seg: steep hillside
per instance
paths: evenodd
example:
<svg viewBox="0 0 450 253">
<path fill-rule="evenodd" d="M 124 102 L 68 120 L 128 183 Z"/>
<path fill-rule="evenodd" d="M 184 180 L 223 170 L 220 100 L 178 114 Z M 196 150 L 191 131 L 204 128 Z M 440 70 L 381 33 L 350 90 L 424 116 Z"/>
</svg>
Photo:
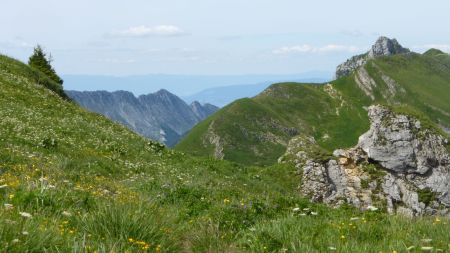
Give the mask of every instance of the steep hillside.
<svg viewBox="0 0 450 253">
<path fill-rule="evenodd" d="M 367 58 L 365 63 L 350 74 L 332 82 L 323 84 L 306 84 L 290 83 L 274 84 L 259 95 L 251 99 L 239 100 L 224 108 L 196 127 L 177 145 L 177 149 L 199 155 L 205 154 L 246 164 L 272 165 L 283 154 L 290 139 L 299 134 L 309 135 L 315 138 L 321 147 L 330 153 L 335 149 L 349 147 L 355 145 L 359 136 L 368 129 L 369 123 L 365 108 L 374 103 L 398 105 L 403 103 L 427 115 L 448 132 L 450 121 L 450 56 L 433 50 L 424 54 L 410 53 L 404 49 L 398 54 L 394 53 Z M 385 45 L 384 40 L 380 39 L 374 46 L 376 52 Z"/>
<path fill-rule="evenodd" d="M 299 183 L 295 168 L 289 165 L 279 165 L 271 167 L 245 167 L 224 161 L 192 157 L 166 149 L 161 145 L 147 140 L 97 114 L 91 113 L 64 99 L 37 82 L 28 66 L 5 56 L 0 57 L 0 252 L 219 252 L 324 252 L 334 248 L 342 252 L 403 251 L 411 247 L 431 247 L 448 251 L 449 222 L 446 218 L 420 219 L 412 221 L 396 216 L 388 216 L 378 211 L 362 212 L 352 208 L 330 209 L 322 205 L 313 204 L 299 196 L 297 188 Z"/>
<path fill-rule="evenodd" d="M 208 104 L 202 105 L 196 102 L 190 106 L 175 95 L 165 90 L 161 90 L 155 93 L 136 97 L 130 92 L 124 91 L 109 92 L 105 91 L 66 91 L 69 97 L 88 110 L 99 113 L 128 127 L 138 133 L 148 138 L 162 142 L 169 146 L 173 146 L 180 140 L 181 136 L 191 129 L 193 126 L 219 109 L 215 106 Z"/>
</svg>

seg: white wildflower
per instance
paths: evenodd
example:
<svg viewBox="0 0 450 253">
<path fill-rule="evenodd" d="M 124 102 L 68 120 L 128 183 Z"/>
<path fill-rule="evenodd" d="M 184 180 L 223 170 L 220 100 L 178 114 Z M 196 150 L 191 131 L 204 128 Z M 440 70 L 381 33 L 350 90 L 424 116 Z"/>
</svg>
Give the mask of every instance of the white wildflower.
<svg viewBox="0 0 450 253">
<path fill-rule="evenodd" d="M 432 251 L 433 249 L 433 247 L 421 247 L 421 250 L 424 251 Z"/>
<path fill-rule="evenodd" d="M 0 185 L 0 189 L 2 189 L 8 187 L 8 185 L 6 184 L 2 184 L 4 185 Z"/>
<path fill-rule="evenodd" d="M 6 210 L 10 210 L 14 208 L 14 206 L 12 204 L 6 203 L 5 202 L 4 207 Z"/>
<path fill-rule="evenodd" d="M 300 210 L 300 208 L 296 207 L 297 208 L 293 208 L 293 212 L 296 212 Z"/>
<path fill-rule="evenodd" d="M 350 221 L 356 221 L 361 219 L 358 217 L 352 217 L 351 216 Z"/>
<path fill-rule="evenodd" d="M 367 207 L 367 210 L 373 211 L 377 211 L 379 209 L 377 207 L 370 205 Z"/>
<path fill-rule="evenodd" d="M 21 241 L 18 239 L 14 239 L 13 238 L 12 243 L 17 243 Z"/>
<path fill-rule="evenodd" d="M 319 214 L 316 212 L 311 212 L 311 215 L 317 216 Z"/>
<path fill-rule="evenodd" d="M 23 235 L 27 236 L 28 234 L 29 236 L 29 232 L 27 231 L 23 231 L 22 234 Z"/>
<path fill-rule="evenodd" d="M 331 251 L 336 251 L 337 250 L 336 247 L 333 247 L 331 246 L 327 248 Z"/>
<path fill-rule="evenodd" d="M 32 218 L 32 215 L 30 213 L 24 212 L 19 212 L 20 215 L 25 218 Z"/>
<path fill-rule="evenodd" d="M 64 216 L 69 217 L 73 215 L 71 213 L 67 211 L 63 211 L 62 214 Z"/>
</svg>

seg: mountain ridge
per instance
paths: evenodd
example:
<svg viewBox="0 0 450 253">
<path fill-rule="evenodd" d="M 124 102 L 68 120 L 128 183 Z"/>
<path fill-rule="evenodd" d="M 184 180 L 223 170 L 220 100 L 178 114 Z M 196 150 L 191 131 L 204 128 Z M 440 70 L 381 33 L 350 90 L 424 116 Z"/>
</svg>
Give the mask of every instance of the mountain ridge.
<svg viewBox="0 0 450 253">
<path fill-rule="evenodd" d="M 121 123 L 138 133 L 151 139 L 165 143 L 169 146 L 173 146 L 182 136 L 196 124 L 204 119 L 219 108 L 209 104 L 202 105 L 197 103 L 195 108 L 187 104 L 177 96 L 164 89 L 162 89 L 157 92 L 136 97 L 133 93 L 126 91 L 117 91 L 113 92 L 103 91 L 66 91 L 69 97 L 88 110 L 105 115 L 109 118 Z"/>
<path fill-rule="evenodd" d="M 356 144 L 358 137 L 368 129 L 369 123 L 365 109 L 375 103 L 396 105 L 401 104 L 408 105 L 429 116 L 435 123 L 448 130 L 450 123 L 450 56 L 446 54 L 420 54 L 409 52 L 375 57 L 368 59 L 351 73 L 331 82 L 322 84 L 300 84 L 296 83 L 274 84 L 252 99 L 239 100 L 223 108 L 193 129 L 175 148 L 194 154 L 219 155 L 224 159 L 247 164 L 267 165 L 275 163 L 283 153 L 290 139 L 297 133 L 307 134 L 315 138 L 321 147 L 331 153 L 334 149 L 351 147 Z"/>
</svg>

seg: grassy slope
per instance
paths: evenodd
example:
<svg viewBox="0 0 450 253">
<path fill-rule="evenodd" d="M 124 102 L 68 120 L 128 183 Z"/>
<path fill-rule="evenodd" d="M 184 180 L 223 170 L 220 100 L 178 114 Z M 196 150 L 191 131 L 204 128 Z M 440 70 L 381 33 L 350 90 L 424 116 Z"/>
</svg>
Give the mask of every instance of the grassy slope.
<svg viewBox="0 0 450 253">
<path fill-rule="evenodd" d="M 41 86 L 35 84 L 35 79 L 25 74 L 28 66 L 0 55 L 0 252 L 262 252 L 285 252 L 323 252 L 334 246 L 341 252 L 400 251 L 411 245 L 422 246 L 421 238 L 432 238 L 431 246 L 448 251 L 449 220 L 426 219 L 414 221 L 384 215 L 378 212 L 362 213 L 350 208 L 332 210 L 320 205 L 314 205 L 298 197 L 296 190 L 298 179 L 290 166 L 256 167 L 243 167 L 232 163 L 203 158 L 195 158 L 165 149 L 98 115 L 90 113 L 63 99 Z M 294 207 L 307 208 L 319 214 L 302 217 L 292 211 Z M 360 221 L 348 221 L 355 216 L 361 217 Z M 28 212 L 32 217 L 26 218 Z"/>
<path fill-rule="evenodd" d="M 225 159 L 245 164 L 267 165 L 272 164 L 284 153 L 286 143 L 292 136 L 282 129 L 296 129 L 298 133 L 302 133 L 314 136 L 321 146 L 329 151 L 339 148 L 345 148 L 356 144 L 358 137 L 368 129 L 368 122 L 364 107 L 374 103 L 408 105 L 425 114 L 435 122 L 450 127 L 450 55 L 431 51 L 424 55 L 414 54 L 378 58 L 369 62 L 365 68 L 378 85 L 374 90 L 375 100 L 373 101 L 360 90 L 355 82 L 354 75 L 330 82 L 338 95 L 330 95 L 325 84 L 303 84 L 293 83 L 275 84 L 259 95 L 251 99 L 239 100 L 224 108 L 194 129 L 177 145 L 176 149 L 195 154 L 213 154 L 213 147 L 203 140 L 211 123 L 214 122 L 214 132 L 223 139 Z M 398 92 L 394 98 L 383 97 L 389 87 L 382 79 L 382 74 L 386 75 L 394 80 L 404 89 L 405 93 Z M 339 116 L 335 111 L 339 107 Z"/>
</svg>

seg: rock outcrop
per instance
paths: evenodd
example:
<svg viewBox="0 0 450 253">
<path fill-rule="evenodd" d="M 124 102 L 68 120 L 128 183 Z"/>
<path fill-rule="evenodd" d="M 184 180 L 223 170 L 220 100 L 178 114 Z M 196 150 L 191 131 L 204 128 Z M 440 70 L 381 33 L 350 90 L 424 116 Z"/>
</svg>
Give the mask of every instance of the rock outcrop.
<svg viewBox="0 0 450 253">
<path fill-rule="evenodd" d="M 326 203 L 333 206 L 338 206 L 344 203 L 349 203 L 361 209 L 371 209 L 375 207 L 386 210 L 390 213 L 397 213 L 409 216 L 432 215 L 449 215 L 450 201 L 450 157 L 448 149 L 448 140 L 435 130 L 424 128 L 419 120 L 411 116 L 395 113 L 383 106 L 370 106 L 369 111 L 371 125 L 369 131 L 360 136 L 358 144 L 353 148 L 346 150 L 336 150 L 331 159 L 324 159 L 324 155 L 317 155 L 318 147 L 312 137 L 297 137 L 292 140 L 286 154 L 279 161 L 293 161 L 302 174 L 302 193 L 313 201 Z"/>
<path fill-rule="evenodd" d="M 89 91 L 84 92 L 74 91 L 67 91 L 68 96 L 80 105 L 88 110 L 102 114 L 113 120 L 123 124 L 138 133 L 149 138 L 163 143 L 169 146 L 173 146 L 180 140 L 183 135 L 199 122 L 218 110 L 219 108 L 209 104 L 202 105 L 195 101 L 189 106 L 177 96 L 165 90 L 161 90 L 155 93 L 136 97 L 131 93 L 126 91 L 107 92 L 107 91 Z"/>
<path fill-rule="evenodd" d="M 370 59 L 382 56 L 386 56 L 398 54 L 405 54 L 410 52 L 410 50 L 402 47 L 396 39 L 391 39 L 381 36 L 375 43 L 372 47 L 367 53 L 355 56 L 346 61 L 346 62 L 339 65 L 336 70 L 336 79 L 346 76 L 350 74 L 357 69 L 362 66 Z"/>
</svg>

